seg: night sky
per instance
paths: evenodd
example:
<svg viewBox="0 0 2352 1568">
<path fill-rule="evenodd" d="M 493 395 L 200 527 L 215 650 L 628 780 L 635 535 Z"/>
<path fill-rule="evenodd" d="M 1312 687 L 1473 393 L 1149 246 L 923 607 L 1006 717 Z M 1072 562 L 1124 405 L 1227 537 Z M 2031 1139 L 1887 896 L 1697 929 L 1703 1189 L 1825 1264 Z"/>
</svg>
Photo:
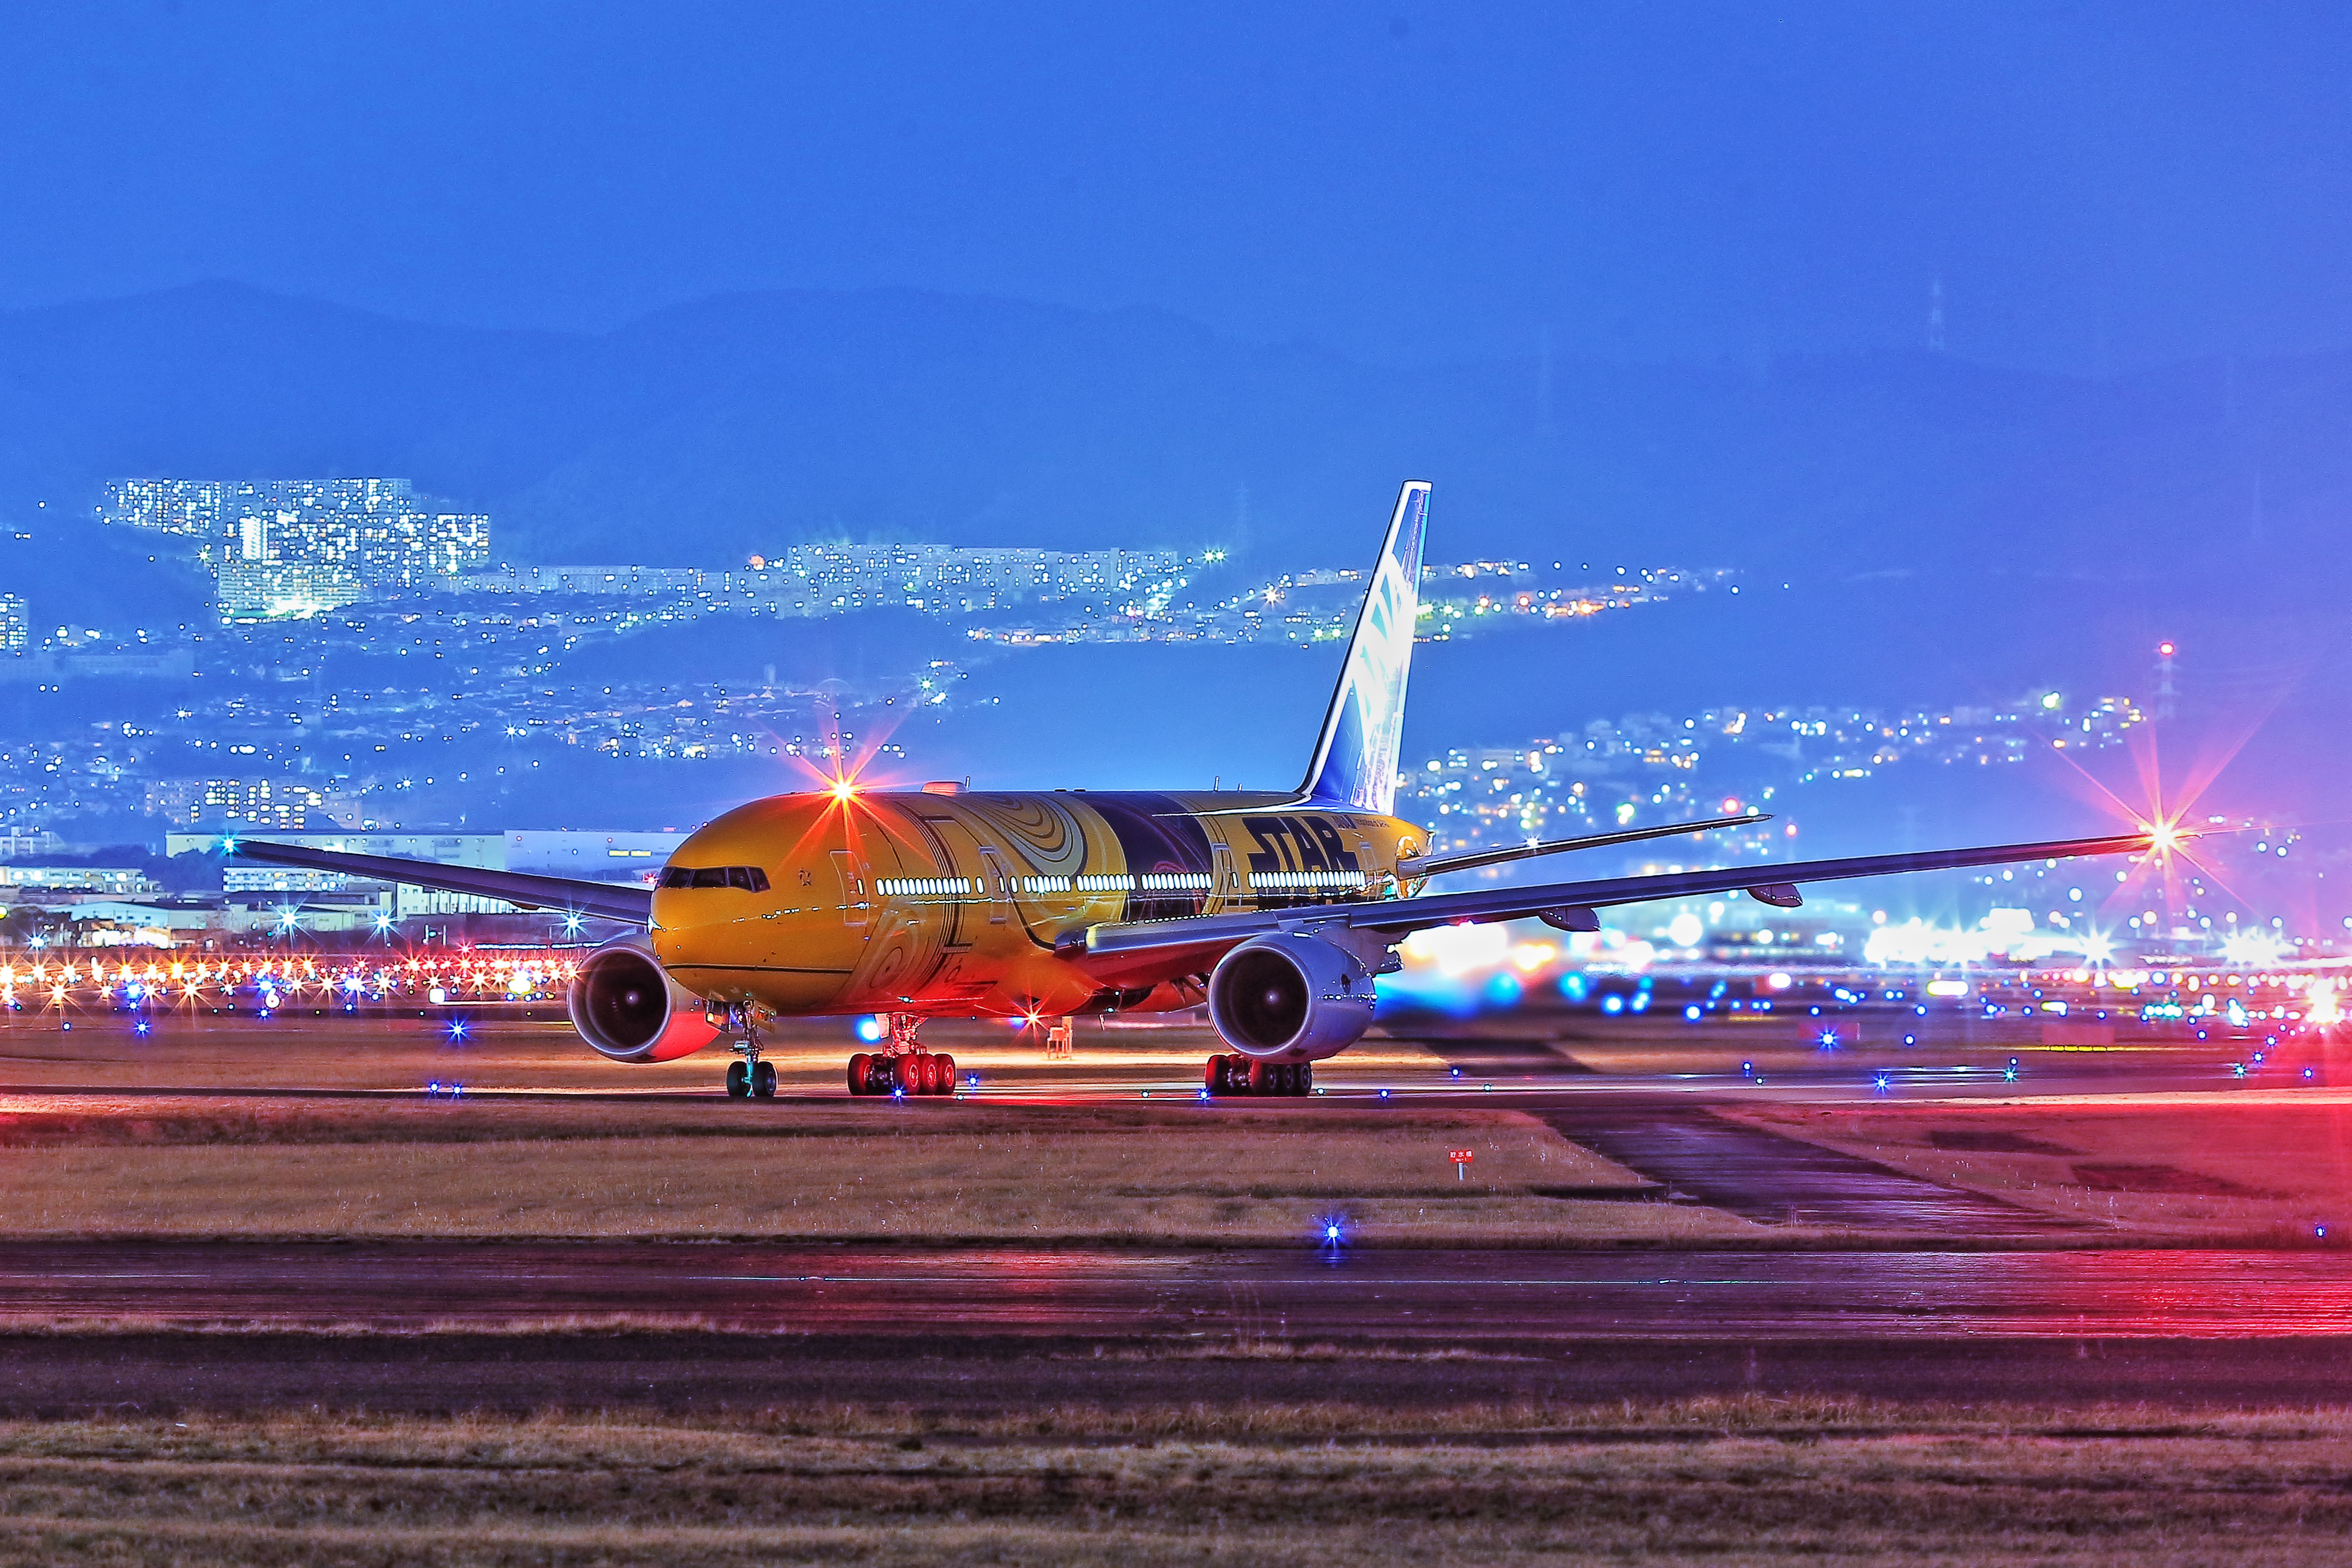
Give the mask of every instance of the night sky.
<svg viewBox="0 0 2352 1568">
<path fill-rule="evenodd" d="M 0 309 L 118 295 L 221 278 L 435 322 L 600 331 L 656 308 L 727 290 L 900 285 L 1086 307 L 1156 306 L 1248 341 L 1311 342 L 1376 362 L 1426 363 L 1538 353 L 1690 361 L 1919 345 L 1940 279 L 1952 352 L 1991 363 L 2094 374 L 2199 355 L 2305 353 L 2351 342 L 2352 11 L 2312 5 L 230 5 L 166 4 L 0 6 Z"/>
</svg>

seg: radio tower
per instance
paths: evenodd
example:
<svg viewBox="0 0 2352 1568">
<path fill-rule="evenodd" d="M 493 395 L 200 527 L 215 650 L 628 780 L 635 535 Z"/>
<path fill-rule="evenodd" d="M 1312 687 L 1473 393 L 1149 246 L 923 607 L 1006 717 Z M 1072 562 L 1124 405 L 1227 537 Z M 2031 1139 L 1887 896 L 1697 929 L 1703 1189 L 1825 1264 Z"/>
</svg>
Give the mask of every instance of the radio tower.
<svg viewBox="0 0 2352 1568">
<path fill-rule="evenodd" d="M 1927 331 L 1927 349 L 1932 353 L 1943 353 L 1946 346 L 1943 294 L 1940 278 L 1936 278 L 1931 284 Z"/>
</svg>

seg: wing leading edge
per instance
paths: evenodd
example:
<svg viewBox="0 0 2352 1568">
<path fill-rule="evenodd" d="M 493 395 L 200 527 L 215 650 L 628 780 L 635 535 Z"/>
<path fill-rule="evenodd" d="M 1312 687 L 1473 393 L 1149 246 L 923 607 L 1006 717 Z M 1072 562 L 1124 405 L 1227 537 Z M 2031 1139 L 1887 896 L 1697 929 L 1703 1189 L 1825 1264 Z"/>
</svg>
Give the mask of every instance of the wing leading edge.
<svg viewBox="0 0 2352 1568">
<path fill-rule="evenodd" d="M 497 899 L 526 908 L 551 910 L 645 926 L 649 921 L 652 893 L 647 889 L 344 852 L 240 838 L 232 840 L 232 851 L 240 858 L 296 868 Z"/>
<path fill-rule="evenodd" d="M 1756 866 L 1519 887 L 1093 927 L 1085 932 L 1083 950 L 1071 940 L 1064 951 L 1111 983 L 1132 982 L 1168 966 L 1221 955 L 1223 950 L 1255 936 L 1286 929 L 1338 926 L 1393 938 L 1434 926 L 1538 916 L 1552 911 L 1582 910 L 1668 899 L 1761 889 L 1769 893 L 1794 884 L 2089 856 L 2147 852 L 2155 846 L 2149 834 L 2133 835 Z"/>
</svg>

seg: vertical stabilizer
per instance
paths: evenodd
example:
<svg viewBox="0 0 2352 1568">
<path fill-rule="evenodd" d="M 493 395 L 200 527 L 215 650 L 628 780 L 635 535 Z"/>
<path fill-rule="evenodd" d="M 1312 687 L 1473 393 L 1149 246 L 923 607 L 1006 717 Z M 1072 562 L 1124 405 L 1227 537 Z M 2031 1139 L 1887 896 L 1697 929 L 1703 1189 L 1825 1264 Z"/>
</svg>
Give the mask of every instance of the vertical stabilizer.
<svg viewBox="0 0 2352 1568">
<path fill-rule="evenodd" d="M 1417 614 L 1429 482 L 1410 480 L 1402 487 L 1349 645 L 1345 661 L 1299 795 L 1306 799 L 1388 815 L 1395 795 L 1406 689 Z"/>
</svg>

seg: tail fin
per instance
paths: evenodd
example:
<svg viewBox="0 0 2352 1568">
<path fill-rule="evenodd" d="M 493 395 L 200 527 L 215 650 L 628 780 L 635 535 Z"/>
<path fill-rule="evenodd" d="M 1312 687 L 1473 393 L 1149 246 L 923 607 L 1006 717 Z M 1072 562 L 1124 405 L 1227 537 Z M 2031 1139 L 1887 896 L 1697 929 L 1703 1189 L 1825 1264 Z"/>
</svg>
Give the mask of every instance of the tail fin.
<svg viewBox="0 0 2352 1568">
<path fill-rule="evenodd" d="M 1342 670 L 1300 794 L 1305 799 L 1387 815 L 1393 807 L 1408 674 L 1416 621 L 1429 486 L 1425 480 L 1403 484 L 1350 639 Z"/>
</svg>

